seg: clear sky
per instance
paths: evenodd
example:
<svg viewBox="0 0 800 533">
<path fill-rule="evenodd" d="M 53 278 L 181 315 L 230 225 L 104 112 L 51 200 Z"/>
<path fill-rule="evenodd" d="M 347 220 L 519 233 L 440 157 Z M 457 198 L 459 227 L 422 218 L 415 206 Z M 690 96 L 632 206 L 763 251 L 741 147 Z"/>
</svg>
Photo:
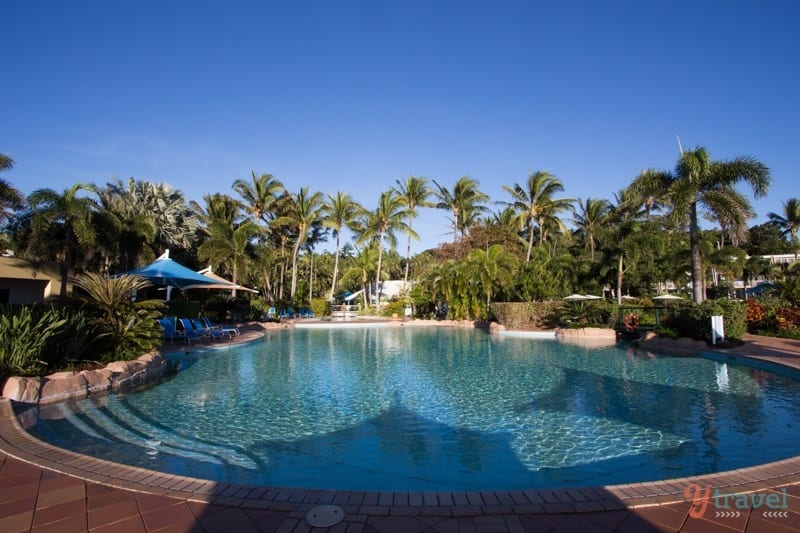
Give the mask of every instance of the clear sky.
<svg viewBox="0 0 800 533">
<path fill-rule="evenodd" d="M 0 39 L 0 151 L 16 159 L 15 169 L 1 176 L 25 193 L 44 186 L 61 190 L 78 181 L 104 184 L 112 177 L 165 181 L 198 202 L 204 193 L 229 193 L 234 179 L 250 177 L 251 170 L 272 173 L 294 192 L 304 185 L 328 193 L 343 190 L 373 208 L 380 193 L 408 175 L 426 176 L 450 187 L 462 174 L 472 176 L 495 201 L 509 199 L 501 187 L 525 180 L 529 170 L 548 169 L 566 184 L 564 196 L 610 198 L 644 168 L 672 169 L 678 157 L 677 134 L 685 147 L 706 146 L 715 160 L 744 155 L 757 157 L 772 168 L 773 184 L 766 199 L 754 202 L 760 224 L 789 197 L 797 197 L 800 160 L 800 3 L 794 0 L 556 1 L 308 1 L 300 2 L 3 0 Z M 430 210 L 414 223 L 422 238 L 415 252 L 449 239 L 445 211 Z"/>
</svg>

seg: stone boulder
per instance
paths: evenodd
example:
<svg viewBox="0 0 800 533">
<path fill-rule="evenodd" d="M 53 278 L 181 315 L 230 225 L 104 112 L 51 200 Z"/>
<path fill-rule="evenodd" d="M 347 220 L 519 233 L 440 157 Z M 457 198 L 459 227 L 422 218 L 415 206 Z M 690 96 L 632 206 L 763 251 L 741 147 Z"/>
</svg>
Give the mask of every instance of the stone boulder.
<svg viewBox="0 0 800 533">
<path fill-rule="evenodd" d="M 41 378 L 35 377 L 12 377 L 7 380 L 3 388 L 2 395 L 11 400 L 22 403 L 36 403 L 43 404 L 56 402 L 71 398 L 82 398 L 95 393 L 140 386 L 160 378 L 167 368 L 166 359 L 159 353 L 154 352 L 144 355 L 133 361 L 116 361 L 108 364 L 105 368 L 75 372 L 59 372 Z"/>
<path fill-rule="evenodd" d="M 617 335 L 615 330 L 606 328 L 585 327 L 587 328 L 560 328 L 555 331 L 556 338 L 560 341 L 588 347 L 603 347 L 616 345 L 617 341 Z"/>
<path fill-rule="evenodd" d="M 684 337 L 674 339 L 659 337 L 654 334 L 648 334 L 638 342 L 638 347 L 645 350 L 668 355 L 692 356 L 696 356 L 708 348 L 704 341 L 699 341 Z"/>
</svg>

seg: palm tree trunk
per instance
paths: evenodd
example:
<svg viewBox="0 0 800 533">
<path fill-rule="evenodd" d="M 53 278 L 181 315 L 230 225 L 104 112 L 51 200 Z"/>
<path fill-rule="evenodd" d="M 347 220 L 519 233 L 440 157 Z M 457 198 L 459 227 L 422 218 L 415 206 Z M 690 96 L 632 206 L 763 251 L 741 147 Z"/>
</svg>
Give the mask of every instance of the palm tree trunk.
<svg viewBox="0 0 800 533">
<path fill-rule="evenodd" d="M 693 297 L 695 303 L 702 303 L 704 300 L 704 293 L 702 263 L 702 255 L 700 247 L 700 234 L 697 215 L 697 206 L 696 202 L 692 204 L 690 212 L 690 226 L 691 266 Z"/>
<path fill-rule="evenodd" d="M 295 303 L 295 298 L 297 282 L 297 259 L 299 254 L 299 250 L 301 243 L 299 237 L 293 249 L 292 260 L 292 273 L 290 293 L 290 299 L 291 303 Z"/>
<path fill-rule="evenodd" d="M 624 252 L 621 252 L 619 258 L 618 262 L 617 279 L 616 287 L 617 291 L 617 304 L 622 306 L 622 289 L 624 274 L 624 269 L 623 271 L 624 263 Z"/>
<path fill-rule="evenodd" d="M 70 234 L 71 230 L 69 224 L 65 224 L 64 230 L 65 232 L 63 243 L 63 257 L 60 270 L 61 278 L 61 283 L 60 296 L 63 297 L 67 295 L 67 285 L 69 278 L 69 266 L 71 259 L 71 243 Z"/>
<path fill-rule="evenodd" d="M 409 273 L 410 257 L 411 237 L 409 233 L 407 240 L 407 249 L 405 270 L 404 277 L 404 284 L 403 286 L 404 290 L 407 290 L 407 286 Z M 412 223 L 410 217 L 408 223 L 409 229 L 412 229 Z"/>
<path fill-rule="evenodd" d="M 376 307 L 378 311 L 380 311 L 381 303 L 380 299 L 382 290 L 381 289 L 381 277 L 382 257 L 383 247 L 384 231 L 381 231 L 380 235 L 379 246 L 379 253 L 377 269 L 376 276 Z"/>
<path fill-rule="evenodd" d="M 340 238 L 337 232 L 336 243 L 336 251 L 334 269 L 332 282 L 331 286 L 329 299 L 332 300 L 334 299 L 334 294 L 336 287 L 338 274 L 338 270 L 340 250 Z"/>
<path fill-rule="evenodd" d="M 239 283 L 238 282 L 236 259 L 234 258 L 233 262 L 232 271 L 232 282 L 235 284 Z M 231 296 L 232 298 L 236 298 L 237 294 L 237 290 L 238 289 L 234 288 L 231 291 Z"/>
<path fill-rule="evenodd" d="M 530 263 L 530 259 L 532 251 L 534 236 L 534 230 L 535 224 L 533 219 L 530 219 L 529 228 L 530 236 L 529 234 L 528 245 L 526 260 L 526 264 Z"/>
</svg>

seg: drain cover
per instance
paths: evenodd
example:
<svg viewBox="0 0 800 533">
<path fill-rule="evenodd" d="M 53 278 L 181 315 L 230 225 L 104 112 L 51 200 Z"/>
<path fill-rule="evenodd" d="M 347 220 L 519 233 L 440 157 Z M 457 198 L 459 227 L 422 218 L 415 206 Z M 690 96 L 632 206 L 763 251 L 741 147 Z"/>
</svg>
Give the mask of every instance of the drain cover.
<svg viewBox="0 0 800 533">
<path fill-rule="evenodd" d="M 333 505 L 321 505 L 309 510 L 306 516 L 306 522 L 313 527 L 329 527 L 339 523 L 343 520 L 345 515 L 344 511 L 341 507 Z"/>
</svg>

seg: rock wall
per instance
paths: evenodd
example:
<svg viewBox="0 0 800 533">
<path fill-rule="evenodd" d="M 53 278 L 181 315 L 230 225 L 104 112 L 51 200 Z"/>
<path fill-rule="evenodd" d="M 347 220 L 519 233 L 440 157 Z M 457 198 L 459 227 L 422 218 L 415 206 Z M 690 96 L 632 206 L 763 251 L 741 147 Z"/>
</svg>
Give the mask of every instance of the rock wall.
<svg viewBox="0 0 800 533">
<path fill-rule="evenodd" d="M 166 359 L 160 353 L 152 352 L 131 361 L 115 361 L 101 369 L 76 372 L 59 372 L 43 377 L 10 377 L 3 387 L 2 396 L 11 400 L 23 403 L 42 404 L 56 402 L 71 398 L 83 398 L 93 393 L 137 387 L 160 378 L 167 369 Z"/>
</svg>

